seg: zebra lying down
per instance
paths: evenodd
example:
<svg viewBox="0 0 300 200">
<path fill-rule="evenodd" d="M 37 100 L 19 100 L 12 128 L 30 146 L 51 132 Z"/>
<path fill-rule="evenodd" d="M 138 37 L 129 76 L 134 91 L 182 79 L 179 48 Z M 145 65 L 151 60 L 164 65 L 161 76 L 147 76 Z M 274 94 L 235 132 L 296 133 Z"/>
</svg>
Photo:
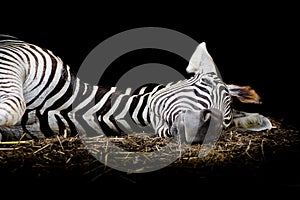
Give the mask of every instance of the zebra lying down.
<svg viewBox="0 0 300 200">
<path fill-rule="evenodd" d="M 243 131 L 251 130 L 256 131 L 271 129 L 271 123 L 267 118 L 257 113 L 248 113 L 234 110 L 231 105 L 232 99 L 236 97 L 244 103 L 259 103 L 259 97 L 251 87 L 225 84 L 222 79 L 213 61 L 206 48 L 205 43 L 201 43 L 191 57 L 187 71 L 195 74 L 190 78 L 166 85 L 156 84 L 148 84 L 139 88 L 132 92 L 130 90 L 120 91 L 115 87 L 105 87 L 82 82 L 58 56 L 54 55 L 52 51 L 10 36 L 2 35 L 0 39 L 0 140 L 25 139 L 50 137 L 58 134 L 72 136 L 79 134 L 87 136 L 101 135 L 105 136 L 128 134 L 135 132 L 152 132 L 161 137 L 171 137 L 179 134 L 183 141 L 192 142 L 201 142 L 207 130 L 219 132 L 231 126 Z"/>
</svg>

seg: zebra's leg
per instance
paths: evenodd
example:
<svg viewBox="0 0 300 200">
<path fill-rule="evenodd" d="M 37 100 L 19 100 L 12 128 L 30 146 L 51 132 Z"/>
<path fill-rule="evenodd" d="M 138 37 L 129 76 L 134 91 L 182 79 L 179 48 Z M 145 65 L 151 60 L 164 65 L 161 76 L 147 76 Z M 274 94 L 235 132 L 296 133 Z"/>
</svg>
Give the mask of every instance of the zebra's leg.
<svg viewBox="0 0 300 200">
<path fill-rule="evenodd" d="M 268 118 L 258 113 L 250 113 L 242 111 L 234 110 L 233 111 L 233 120 L 232 125 L 235 130 L 244 132 L 249 131 L 260 131 L 269 130 L 272 128 L 272 124 Z"/>
<path fill-rule="evenodd" d="M 210 143 L 216 141 L 220 135 L 223 128 L 223 115 L 221 111 L 217 109 L 212 108 L 210 109 L 205 109 L 198 111 L 187 110 L 180 113 L 172 125 L 171 130 L 172 135 L 178 136 L 181 142 L 186 143 Z"/>
<path fill-rule="evenodd" d="M 249 86 L 241 86 L 230 84 L 227 85 L 227 86 L 229 90 L 229 94 L 232 96 L 238 97 L 236 98 L 243 103 L 248 103 L 261 104 L 261 100 L 260 96 L 256 93 L 256 91 Z"/>
</svg>

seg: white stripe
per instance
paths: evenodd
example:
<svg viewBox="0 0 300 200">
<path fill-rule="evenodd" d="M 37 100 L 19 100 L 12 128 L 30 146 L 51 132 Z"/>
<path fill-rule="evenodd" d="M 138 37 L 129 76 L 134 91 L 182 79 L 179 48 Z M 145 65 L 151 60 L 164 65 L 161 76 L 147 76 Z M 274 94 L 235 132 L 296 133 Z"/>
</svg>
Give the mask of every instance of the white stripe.
<svg viewBox="0 0 300 200">
<path fill-rule="evenodd" d="M 53 64 L 48 54 L 45 54 L 43 51 L 43 55 L 44 54 L 46 59 L 46 63 L 43 64 L 47 66 L 40 66 L 41 65 L 39 60 L 39 67 L 43 69 L 38 69 L 38 73 L 37 77 L 41 77 L 42 82 L 40 84 L 35 90 L 31 91 L 27 94 L 27 98 L 26 98 L 28 102 L 32 100 L 32 99 L 36 97 L 36 95 L 40 93 L 43 88 L 44 90 L 45 85 L 46 85 L 51 74 L 54 73 L 54 77 L 53 77 L 52 81 L 37 99 L 30 105 L 29 104 L 29 108 L 33 108 L 37 107 L 42 104 L 42 103 L 47 95 L 53 90 L 59 81 L 59 80 L 61 76 L 62 65 L 59 64 L 61 63 L 57 63 L 56 71 L 54 72 L 52 71 L 53 67 L 52 64 Z M 36 80 L 30 80 L 38 83 L 40 81 L 35 79 Z M 43 72 L 44 68 L 46 70 L 44 74 Z"/>
<path fill-rule="evenodd" d="M 134 110 L 133 114 L 132 115 L 133 120 L 134 118 L 135 123 L 140 124 L 138 118 L 138 113 L 140 110 L 144 100 L 144 96 L 142 96 L 139 100 L 137 105 L 135 109 Z"/>
<path fill-rule="evenodd" d="M 143 94 L 147 87 L 144 87 L 140 89 L 139 94 Z"/>
<path fill-rule="evenodd" d="M 72 110 L 72 114 L 69 114 L 69 117 L 72 117 L 75 123 L 77 130 L 78 128 L 80 132 L 84 133 L 85 131 L 84 127 L 81 126 L 75 118 L 76 114 L 77 111 L 83 108 L 95 99 L 95 96 L 98 89 L 98 86 L 93 86 L 91 94 L 79 104 Z M 86 113 L 82 116 L 85 121 L 86 121 L 88 125 L 98 133 L 103 133 L 102 129 L 100 128 L 98 123 L 95 123 L 95 121 L 93 115 L 87 116 Z M 85 84 L 84 83 L 85 87 L 84 93 L 88 92 L 87 91 L 87 85 L 89 84 Z"/>
<path fill-rule="evenodd" d="M 65 109 L 71 105 L 72 105 L 72 104 L 77 96 L 79 91 L 79 89 L 80 81 L 77 77 L 74 91 L 72 95 L 64 104 L 57 108 L 57 110 L 60 110 Z"/>
<path fill-rule="evenodd" d="M 50 128 L 54 133 L 58 133 L 59 132 L 59 128 L 56 118 L 54 116 L 55 114 L 59 115 L 59 111 L 55 110 L 52 110 L 48 112 L 48 124 Z"/>
<path fill-rule="evenodd" d="M 73 112 L 75 113 L 79 110 L 83 108 L 94 99 L 96 92 L 97 92 L 98 86 L 93 86 L 91 94 L 90 93 L 89 97 L 86 98 L 79 104 L 74 108 L 73 107 Z M 85 94 L 85 91 L 84 92 Z"/>
<path fill-rule="evenodd" d="M 84 90 L 82 94 L 83 95 L 85 95 L 87 91 L 88 85 L 90 84 L 84 83 Z"/>
<path fill-rule="evenodd" d="M 67 74 L 68 72 L 67 79 L 64 85 L 58 93 L 47 100 L 44 105 L 41 109 L 41 114 L 43 114 L 45 110 L 46 109 L 52 105 L 55 104 L 56 101 L 64 95 L 69 87 L 69 86 L 71 82 L 71 76 L 68 68 L 67 70 Z M 55 109 L 58 110 L 60 109 Z"/>
<path fill-rule="evenodd" d="M 118 107 L 121 101 L 124 96 L 128 96 L 124 94 L 121 94 L 121 95 L 117 97 L 117 98 L 113 103 L 112 107 L 111 108 L 103 117 L 103 121 L 113 130 L 117 131 L 117 129 L 114 125 L 109 119 L 114 113 Z M 97 119 L 100 121 L 101 121 L 101 116 Z"/>
<path fill-rule="evenodd" d="M 117 120 L 119 120 L 124 119 L 129 110 L 131 104 L 134 96 L 131 96 L 128 100 L 125 106 L 124 105 L 124 109 L 114 118 Z"/>
<path fill-rule="evenodd" d="M 132 88 L 127 88 L 125 92 L 126 95 L 130 95 Z"/>
<path fill-rule="evenodd" d="M 33 98 L 34 98 L 38 91 L 33 91 L 33 88 L 38 87 L 36 88 L 41 88 L 45 85 L 41 85 L 41 87 L 38 86 L 39 83 L 41 78 L 48 79 L 50 75 L 49 70 L 52 70 L 50 69 L 46 69 L 45 74 L 44 76 L 43 73 L 45 64 L 40 52 L 35 51 L 37 50 L 31 49 L 21 49 L 29 58 L 29 62 L 27 65 L 28 70 L 29 68 L 29 72 L 24 83 L 24 91 L 26 96 L 29 96 L 26 98 L 28 102 Z M 33 53 L 35 55 L 37 60 L 33 57 Z M 31 48 L 28 46 L 26 46 L 26 48 Z M 28 92 L 28 95 L 26 95 L 26 92 Z M 51 59 L 50 62 L 52 63 Z M 29 94 L 34 93 L 31 95 Z"/>
<path fill-rule="evenodd" d="M 111 87 L 110 91 L 106 92 L 106 94 L 102 97 L 100 101 L 98 102 L 87 111 L 84 115 L 84 116 L 88 116 L 87 117 L 92 115 L 96 112 L 100 110 L 107 101 L 107 100 L 112 93 L 115 92 L 116 88 L 117 87 Z"/>
<path fill-rule="evenodd" d="M 71 112 L 70 113 L 69 111 L 68 116 L 70 119 L 75 125 L 76 129 L 79 134 L 85 134 L 86 132 L 85 130 L 81 125 L 76 119 L 75 117 L 75 113 Z"/>
<path fill-rule="evenodd" d="M 94 116 L 93 114 L 101 109 L 106 102 L 110 95 L 114 92 L 115 92 L 116 88 L 114 87 L 112 87 L 109 92 L 108 92 L 103 96 L 99 102 L 92 107 L 85 113 L 83 114 L 83 118 L 89 125 L 91 127 L 99 133 L 103 133 L 102 129 L 100 128 L 99 123 L 95 121 Z M 99 118 L 98 119 L 99 121 Z"/>
<path fill-rule="evenodd" d="M 128 133 L 132 133 L 133 131 L 131 127 L 127 122 L 126 120 L 121 119 L 117 121 L 119 123 L 126 129 Z"/>
</svg>

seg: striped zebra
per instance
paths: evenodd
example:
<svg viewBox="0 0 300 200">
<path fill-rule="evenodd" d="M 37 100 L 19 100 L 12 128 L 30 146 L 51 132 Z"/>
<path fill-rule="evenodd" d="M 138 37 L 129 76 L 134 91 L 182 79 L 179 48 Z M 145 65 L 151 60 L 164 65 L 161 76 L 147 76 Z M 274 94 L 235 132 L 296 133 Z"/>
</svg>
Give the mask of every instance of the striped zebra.
<svg viewBox="0 0 300 200">
<path fill-rule="evenodd" d="M 196 142 L 200 141 L 199 132 L 203 132 L 203 125 L 212 122 L 218 131 L 229 126 L 233 118 L 231 106 L 231 96 L 246 97 L 244 87 L 233 85 L 227 86 L 214 71 L 210 72 L 204 71 L 200 72 L 192 71 L 195 75 L 188 79 L 165 85 L 157 84 L 149 84 L 141 87 L 134 91 L 129 88 L 125 91 L 118 91 L 116 87 L 107 87 L 89 84 L 81 81 L 63 61 L 51 51 L 33 44 L 23 41 L 11 36 L 1 35 L 0 40 L 0 135 L 3 140 L 18 139 L 25 134 L 25 138 L 37 138 L 50 137 L 58 134 L 72 136 L 79 134 L 91 136 L 101 135 L 105 136 L 126 134 L 146 130 L 162 137 L 167 137 L 182 134 L 186 141 L 194 140 Z M 195 123 L 189 122 L 195 119 L 203 123 Z M 244 113 L 240 112 L 238 118 L 242 118 Z M 192 55 L 191 62 L 194 58 L 199 56 Z M 257 97 L 251 97 L 250 102 Z M 246 93 L 253 90 L 246 89 Z M 235 124 L 242 124 L 246 127 L 244 122 Z"/>
</svg>

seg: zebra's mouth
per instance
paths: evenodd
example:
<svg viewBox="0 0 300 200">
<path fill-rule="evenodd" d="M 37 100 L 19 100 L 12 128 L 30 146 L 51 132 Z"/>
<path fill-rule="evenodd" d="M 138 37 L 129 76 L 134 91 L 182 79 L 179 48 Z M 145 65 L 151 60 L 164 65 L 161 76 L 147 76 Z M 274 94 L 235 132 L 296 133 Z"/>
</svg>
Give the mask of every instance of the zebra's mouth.
<svg viewBox="0 0 300 200">
<path fill-rule="evenodd" d="M 189 144 L 196 143 L 206 144 L 211 143 L 215 143 L 219 137 L 223 128 L 223 115 L 221 111 L 217 109 L 212 108 L 208 109 L 204 109 L 199 111 L 188 110 L 181 112 L 174 122 L 171 128 L 171 133 L 179 138 L 180 142 Z"/>
</svg>

